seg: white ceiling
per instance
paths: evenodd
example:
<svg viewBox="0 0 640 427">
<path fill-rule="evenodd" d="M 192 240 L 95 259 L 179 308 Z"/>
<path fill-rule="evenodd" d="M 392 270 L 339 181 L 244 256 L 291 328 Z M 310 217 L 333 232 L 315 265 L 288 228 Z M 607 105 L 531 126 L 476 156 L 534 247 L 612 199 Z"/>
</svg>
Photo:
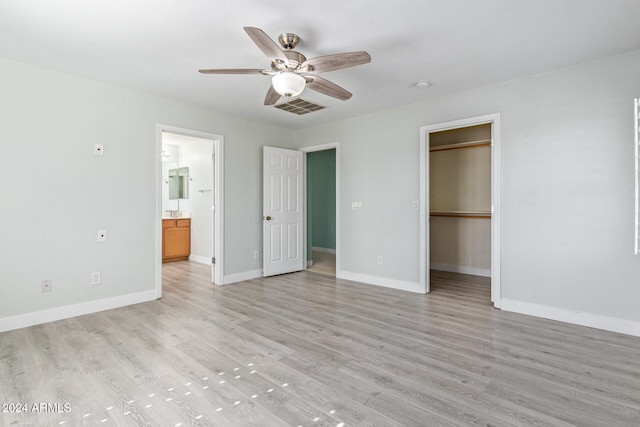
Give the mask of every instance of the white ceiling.
<svg viewBox="0 0 640 427">
<path fill-rule="evenodd" d="M 174 99 L 209 107 L 222 112 L 291 128 L 302 128 L 440 96 L 640 48 L 640 0 L 324 0 L 320 1 L 258 0 L 1 0 L 0 5 L 0 56 Z M 321 75 L 354 93 L 349 101 L 339 101 L 306 89 L 300 97 L 329 107 L 303 117 L 262 105 L 270 82 L 269 77 L 260 75 L 202 75 L 196 71 L 203 68 L 269 68 L 270 62 L 242 29 L 246 26 L 260 27 L 275 41 L 282 32 L 293 32 L 302 37 L 297 49 L 308 58 L 342 52 L 365 50 L 372 55 L 372 63 Z M 433 83 L 429 89 L 418 89 L 413 86 L 419 79 Z"/>
</svg>

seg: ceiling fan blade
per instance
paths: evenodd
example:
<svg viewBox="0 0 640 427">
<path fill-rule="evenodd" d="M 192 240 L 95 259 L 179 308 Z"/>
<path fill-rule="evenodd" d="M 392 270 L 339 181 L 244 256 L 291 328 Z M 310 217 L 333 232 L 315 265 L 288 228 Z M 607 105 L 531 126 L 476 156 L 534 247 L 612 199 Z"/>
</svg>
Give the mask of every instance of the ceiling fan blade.
<svg viewBox="0 0 640 427">
<path fill-rule="evenodd" d="M 202 69 L 198 71 L 203 74 L 260 74 L 271 73 L 269 70 L 257 69 Z"/>
<path fill-rule="evenodd" d="M 253 27 L 243 27 L 249 36 L 265 55 L 269 58 L 273 60 L 278 59 L 286 63 L 288 62 L 288 58 L 286 56 L 276 43 L 265 33 L 261 29 Z"/>
<path fill-rule="evenodd" d="M 307 82 L 306 87 L 329 96 L 342 100 L 348 100 L 353 95 L 345 89 L 323 78 L 316 76 L 306 76 Z"/>
<path fill-rule="evenodd" d="M 344 53 L 323 56 L 309 59 L 302 63 L 300 68 L 304 69 L 304 67 L 309 66 L 309 71 L 318 73 L 336 70 L 351 67 L 368 63 L 371 61 L 371 57 L 367 52 L 361 51 L 356 52 Z"/>
<path fill-rule="evenodd" d="M 265 98 L 264 105 L 274 105 L 280 98 L 281 96 L 274 88 L 271 84 Z"/>
</svg>

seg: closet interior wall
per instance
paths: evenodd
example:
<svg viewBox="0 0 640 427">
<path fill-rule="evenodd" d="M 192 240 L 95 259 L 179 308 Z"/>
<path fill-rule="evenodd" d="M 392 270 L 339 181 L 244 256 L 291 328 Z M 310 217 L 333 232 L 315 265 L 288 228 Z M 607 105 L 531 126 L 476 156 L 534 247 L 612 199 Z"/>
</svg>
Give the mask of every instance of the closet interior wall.
<svg viewBox="0 0 640 427">
<path fill-rule="evenodd" d="M 429 133 L 429 152 L 430 258 L 431 269 L 456 272 L 491 277 L 491 123 Z"/>
</svg>

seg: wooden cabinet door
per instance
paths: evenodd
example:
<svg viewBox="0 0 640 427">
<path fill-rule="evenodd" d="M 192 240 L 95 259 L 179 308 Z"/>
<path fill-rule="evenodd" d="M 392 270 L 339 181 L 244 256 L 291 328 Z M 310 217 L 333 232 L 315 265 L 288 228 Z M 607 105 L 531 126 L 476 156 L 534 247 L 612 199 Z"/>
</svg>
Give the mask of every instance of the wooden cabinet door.
<svg viewBox="0 0 640 427">
<path fill-rule="evenodd" d="M 190 252 L 190 228 L 186 227 L 178 227 L 176 228 L 170 228 L 164 229 L 164 250 L 163 257 L 169 258 L 171 257 L 188 256 Z"/>
<path fill-rule="evenodd" d="M 190 252 L 190 219 L 179 219 L 177 220 L 163 220 L 163 262 L 174 261 L 188 259 Z"/>
</svg>

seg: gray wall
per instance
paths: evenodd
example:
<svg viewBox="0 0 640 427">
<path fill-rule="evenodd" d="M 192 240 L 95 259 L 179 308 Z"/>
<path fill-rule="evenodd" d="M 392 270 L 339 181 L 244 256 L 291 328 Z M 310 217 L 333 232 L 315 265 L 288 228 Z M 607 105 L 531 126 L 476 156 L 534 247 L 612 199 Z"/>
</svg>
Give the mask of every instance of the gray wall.
<svg viewBox="0 0 640 427">
<path fill-rule="evenodd" d="M 342 272 L 409 282 L 419 282 L 419 212 L 411 210 L 411 201 L 419 199 L 419 130 L 421 126 L 498 112 L 501 116 L 502 271 L 502 297 L 507 300 L 640 322 L 640 256 L 633 256 L 634 196 L 633 98 L 640 95 L 640 53 L 636 51 L 537 75 L 506 82 L 454 95 L 299 131 L 296 138 L 300 147 L 337 141 L 341 143 L 340 173 L 340 259 Z M 362 211 L 350 210 L 351 201 L 362 201 Z M 384 265 L 376 264 L 377 255 L 384 255 Z"/>
<path fill-rule="evenodd" d="M 0 195 L 4 202 L 0 212 L 0 222 L 3 226 L 0 248 L 0 319 L 153 290 L 155 286 L 156 228 L 157 209 L 156 200 L 156 124 L 159 123 L 223 135 L 225 147 L 225 232 L 226 240 L 225 275 L 260 269 L 260 261 L 253 258 L 253 252 L 262 248 L 262 206 L 261 172 L 262 145 L 293 146 L 293 131 L 264 124 L 242 120 L 215 112 L 0 58 L 0 115 L 3 167 Z M 108 243 L 96 244 L 97 229 L 108 229 Z M 44 279 L 53 279 L 53 292 L 42 294 L 40 282 Z M 90 285 L 90 273 L 102 272 L 102 284 L 96 288 Z M 104 144 L 104 157 L 93 156 L 93 143 Z"/>
</svg>

